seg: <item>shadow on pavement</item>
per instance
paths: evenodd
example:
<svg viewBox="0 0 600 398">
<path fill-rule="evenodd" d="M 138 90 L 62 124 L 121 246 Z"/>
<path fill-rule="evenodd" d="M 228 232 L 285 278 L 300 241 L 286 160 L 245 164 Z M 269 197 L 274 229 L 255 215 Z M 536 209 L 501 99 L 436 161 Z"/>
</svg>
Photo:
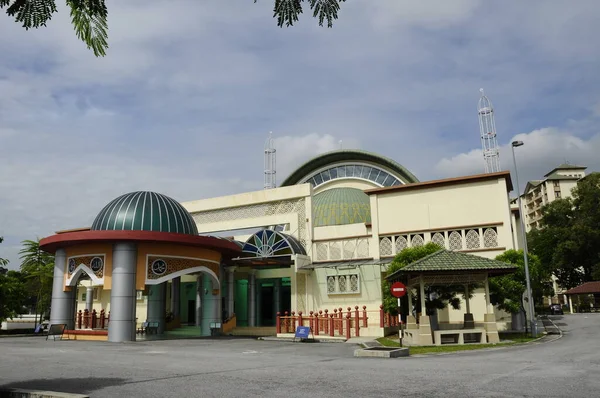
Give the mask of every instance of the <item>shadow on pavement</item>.
<svg viewBox="0 0 600 398">
<path fill-rule="evenodd" d="M 5 389 L 18 389 L 41 390 L 77 394 L 88 394 L 93 391 L 107 387 L 124 385 L 128 379 L 118 378 L 96 378 L 90 377 L 88 378 L 66 378 L 44 379 L 36 379 L 19 382 L 8 383 L 0 386 L 0 392 Z"/>
</svg>

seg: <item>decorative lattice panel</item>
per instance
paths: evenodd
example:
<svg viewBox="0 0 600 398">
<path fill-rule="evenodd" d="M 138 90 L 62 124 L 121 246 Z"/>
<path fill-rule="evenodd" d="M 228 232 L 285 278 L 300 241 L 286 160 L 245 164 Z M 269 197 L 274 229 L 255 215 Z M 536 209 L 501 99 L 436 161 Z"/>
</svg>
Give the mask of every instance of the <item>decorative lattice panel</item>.
<svg viewBox="0 0 600 398">
<path fill-rule="evenodd" d="M 442 233 L 437 232 L 432 236 L 431 241 L 432 242 L 444 248 L 446 247 L 445 243 L 445 239 Z"/>
<path fill-rule="evenodd" d="M 103 253 L 102 255 L 85 255 L 79 256 L 69 257 L 67 261 L 67 277 L 71 278 L 73 273 L 78 266 L 83 265 L 90 269 L 96 277 L 103 278 L 105 257 Z"/>
<path fill-rule="evenodd" d="M 389 237 L 384 237 L 380 239 L 379 248 L 380 252 L 380 256 L 389 256 L 393 255 L 392 247 L 392 243 Z"/>
<path fill-rule="evenodd" d="M 414 247 L 419 247 L 424 245 L 424 240 L 422 236 L 420 235 L 414 235 L 411 240 L 411 246 Z"/>
<path fill-rule="evenodd" d="M 328 293 L 335 293 L 336 291 L 336 280 L 335 276 L 328 276 L 327 281 L 327 289 Z"/>
<path fill-rule="evenodd" d="M 466 245 L 467 249 L 475 249 L 480 248 L 480 237 L 478 232 L 477 231 L 472 229 L 472 230 L 467 231 L 466 236 Z"/>
<path fill-rule="evenodd" d="M 348 289 L 352 292 L 358 292 L 359 290 L 359 280 L 358 275 L 354 274 L 350 275 L 350 289 Z"/>
<path fill-rule="evenodd" d="M 317 243 L 316 245 L 317 257 L 317 261 L 326 261 L 328 258 L 328 254 L 327 243 Z"/>
<path fill-rule="evenodd" d="M 346 276 L 344 275 L 342 275 L 338 277 L 338 285 L 339 291 L 340 293 L 344 293 L 347 292 L 347 285 Z"/>
<path fill-rule="evenodd" d="M 462 242 L 462 237 L 460 233 L 456 231 L 452 231 L 449 236 L 449 249 L 452 250 L 462 250 L 463 247 Z"/>
<path fill-rule="evenodd" d="M 340 260 L 341 258 L 341 242 L 331 242 L 330 245 L 330 259 L 333 260 Z"/>
<path fill-rule="evenodd" d="M 483 234 L 484 242 L 484 247 L 488 248 L 497 247 L 498 247 L 498 238 L 496 230 L 493 228 L 486 228 Z"/>
<path fill-rule="evenodd" d="M 306 216 L 305 200 L 303 199 L 270 202 L 252 205 L 193 213 L 192 216 L 195 222 L 200 225 L 204 224 L 251 218 L 255 218 L 274 215 L 298 213 L 298 238 L 306 248 L 307 235 Z"/>
<path fill-rule="evenodd" d="M 205 260 L 163 256 L 148 256 L 147 261 L 147 280 L 151 280 L 158 279 L 167 275 L 180 271 L 201 266 L 208 268 L 213 271 L 217 275 L 219 275 L 219 265 Z"/>
<path fill-rule="evenodd" d="M 364 258 L 369 256 L 369 243 L 368 239 L 364 238 L 358 240 L 357 249 L 357 257 L 360 258 Z"/>
<path fill-rule="evenodd" d="M 343 245 L 344 255 L 344 259 L 349 259 L 356 258 L 355 254 L 356 242 L 353 240 L 348 240 L 350 241 L 345 241 Z"/>
<path fill-rule="evenodd" d="M 406 237 L 404 236 L 398 236 L 395 241 L 396 253 L 398 253 L 408 247 L 408 242 Z"/>
</svg>

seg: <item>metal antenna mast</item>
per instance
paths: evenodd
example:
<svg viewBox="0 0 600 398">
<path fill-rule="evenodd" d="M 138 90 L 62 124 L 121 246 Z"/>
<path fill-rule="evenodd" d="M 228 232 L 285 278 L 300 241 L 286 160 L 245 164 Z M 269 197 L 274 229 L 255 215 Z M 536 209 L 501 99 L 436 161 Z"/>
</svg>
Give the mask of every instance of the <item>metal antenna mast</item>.
<svg viewBox="0 0 600 398">
<path fill-rule="evenodd" d="M 483 88 L 480 88 L 481 96 L 478 103 L 478 112 L 481 140 L 486 173 L 491 173 L 500 171 L 499 149 L 497 142 L 493 107 L 491 102 L 485 94 Z"/>
<path fill-rule="evenodd" d="M 272 137 L 272 132 L 270 132 L 268 137 L 265 143 L 264 150 L 264 189 L 271 189 L 276 187 L 276 150 L 274 146 L 274 141 Z"/>
</svg>

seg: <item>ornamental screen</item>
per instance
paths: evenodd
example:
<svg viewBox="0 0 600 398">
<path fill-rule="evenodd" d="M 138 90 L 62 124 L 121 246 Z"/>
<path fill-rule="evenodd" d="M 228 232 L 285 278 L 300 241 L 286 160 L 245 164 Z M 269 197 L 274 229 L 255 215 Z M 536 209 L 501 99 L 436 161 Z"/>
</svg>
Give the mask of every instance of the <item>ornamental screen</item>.
<svg viewBox="0 0 600 398">
<path fill-rule="evenodd" d="M 382 187 L 401 185 L 404 183 L 389 173 L 381 169 L 366 165 L 352 164 L 350 165 L 343 165 L 331 167 L 318 173 L 304 181 L 312 184 L 313 188 L 332 180 L 347 178 L 357 178 L 371 181 Z"/>
<path fill-rule="evenodd" d="M 281 256 L 288 256 L 294 254 L 299 254 L 306 255 L 306 252 L 303 246 L 293 237 L 277 231 L 264 229 L 257 232 L 247 240 L 242 249 L 242 257 L 258 257 L 263 258 Z"/>
</svg>

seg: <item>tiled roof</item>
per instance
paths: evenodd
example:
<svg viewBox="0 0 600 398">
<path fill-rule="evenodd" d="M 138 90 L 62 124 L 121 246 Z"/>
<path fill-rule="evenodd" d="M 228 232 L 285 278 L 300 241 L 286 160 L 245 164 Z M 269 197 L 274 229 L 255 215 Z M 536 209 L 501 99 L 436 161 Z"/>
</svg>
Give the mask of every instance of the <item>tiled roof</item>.
<svg viewBox="0 0 600 398">
<path fill-rule="evenodd" d="M 545 175 L 545 177 L 547 177 L 551 174 L 552 174 L 558 170 L 584 170 L 588 168 L 585 166 L 576 165 L 565 163 L 561 164 L 555 168 Z"/>
<path fill-rule="evenodd" d="M 593 281 L 591 282 L 587 282 L 581 285 L 571 289 L 564 293 L 570 295 L 575 294 L 587 294 L 600 293 L 600 281 Z"/>
<path fill-rule="evenodd" d="M 446 250 L 443 249 L 414 262 L 386 277 L 386 279 L 393 279 L 397 274 L 435 272 L 445 273 L 450 272 L 488 271 L 495 274 L 502 274 L 514 272 L 517 268 L 515 265 L 474 255 Z"/>
</svg>

